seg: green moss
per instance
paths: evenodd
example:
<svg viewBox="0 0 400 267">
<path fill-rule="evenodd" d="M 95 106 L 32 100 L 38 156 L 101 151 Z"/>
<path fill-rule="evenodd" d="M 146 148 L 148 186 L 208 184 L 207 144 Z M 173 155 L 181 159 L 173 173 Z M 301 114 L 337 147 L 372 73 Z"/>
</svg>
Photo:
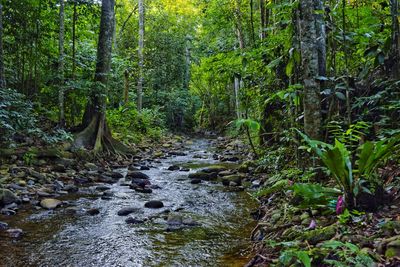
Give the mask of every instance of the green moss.
<svg viewBox="0 0 400 267">
<path fill-rule="evenodd" d="M 335 225 L 331 225 L 320 229 L 312 230 L 304 233 L 301 237 L 301 239 L 308 242 L 309 244 L 314 245 L 322 241 L 328 240 L 334 237 L 336 233 L 336 227 Z"/>
</svg>

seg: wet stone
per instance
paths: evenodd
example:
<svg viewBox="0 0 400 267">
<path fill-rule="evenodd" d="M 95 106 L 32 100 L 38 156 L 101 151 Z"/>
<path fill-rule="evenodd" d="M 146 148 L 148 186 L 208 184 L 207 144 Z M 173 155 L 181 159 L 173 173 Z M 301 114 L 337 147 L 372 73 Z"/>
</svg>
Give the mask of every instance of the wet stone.
<svg viewBox="0 0 400 267">
<path fill-rule="evenodd" d="M 0 230 L 4 230 L 8 229 L 8 224 L 4 222 L 1 222 L 0 220 Z"/>
<path fill-rule="evenodd" d="M 129 173 L 128 171 L 127 178 L 134 179 L 150 179 L 150 177 L 146 174 L 142 172 L 138 171 L 130 171 Z"/>
<path fill-rule="evenodd" d="M 199 184 L 203 181 L 200 179 L 193 179 L 189 182 L 192 184 Z"/>
<path fill-rule="evenodd" d="M 21 237 L 22 237 L 23 233 L 24 233 L 22 229 L 16 228 L 14 229 L 9 229 L 6 231 L 8 235 L 12 238 L 17 238 L 17 239 Z"/>
<path fill-rule="evenodd" d="M 124 208 L 118 211 L 117 214 L 119 216 L 126 216 L 132 213 L 139 211 L 139 209 L 134 207 L 128 207 Z"/>
<path fill-rule="evenodd" d="M 157 209 L 164 207 L 164 206 L 163 202 L 155 200 L 151 200 L 153 201 L 146 202 L 145 205 L 146 208 Z"/>
<path fill-rule="evenodd" d="M 175 171 L 180 170 L 180 167 L 176 165 L 173 165 L 167 168 L 169 169 L 167 170 L 171 171 Z"/>
<path fill-rule="evenodd" d="M 93 216 L 98 215 L 100 212 L 101 211 L 97 208 L 94 208 L 87 210 L 87 214 Z"/>
</svg>

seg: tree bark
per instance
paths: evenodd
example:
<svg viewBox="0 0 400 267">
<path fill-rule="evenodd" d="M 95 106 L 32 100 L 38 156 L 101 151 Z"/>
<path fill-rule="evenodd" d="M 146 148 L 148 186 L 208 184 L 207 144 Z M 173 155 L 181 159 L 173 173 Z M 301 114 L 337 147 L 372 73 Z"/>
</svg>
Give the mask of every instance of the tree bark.
<svg viewBox="0 0 400 267">
<path fill-rule="evenodd" d="M 60 6 L 59 11 L 59 59 L 58 71 L 59 87 L 59 126 L 62 128 L 66 127 L 65 126 L 65 112 L 64 91 L 64 57 L 65 59 L 64 50 L 65 29 L 64 20 L 65 15 L 64 10 L 64 0 L 60 0 L 59 2 Z"/>
<path fill-rule="evenodd" d="M 145 21 L 144 14 L 144 0 L 139 0 L 139 46 L 138 50 L 139 64 L 139 76 L 137 90 L 137 108 L 139 112 L 142 110 L 143 102 L 143 88 L 144 76 L 143 78 L 144 70 L 143 72 L 144 66 L 144 52 L 143 54 L 144 46 L 144 30 L 145 24 L 144 26 Z"/>
<path fill-rule="evenodd" d="M 393 63 L 392 72 L 392 77 L 397 80 L 400 76 L 400 30 L 398 18 L 399 16 L 399 5 L 398 0 L 390 0 L 391 7 L 392 27 L 392 40 L 391 51 Z"/>
<path fill-rule="evenodd" d="M 127 105 L 129 102 L 129 72 L 128 70 L 125 70 L 124 75 L 124 105 Z"/>
<path fill-rule="evenodd" d="M 100 29 L 97 52 L 96 72 L 94 78 L 96 88 L 96 92 L 93 93 L 89 102 L 86 106 L 85 113 L 82 121 L 83 131 L 77 134 L 73 148 L 87 147 L 91 147 L 95 153 L 106 150 L 112 152 L 128 152 L 126 147 L 114 139 L 112 138 L 110 129 L 108 127 L 106 121 L 106 103 L 108 76 L 111 68 L 112 51 L 113 27 L 115 0 L 102 0 L 101 15 Z"/>
<path fill-rule="evenodd" d="M 265 32 L 266 24 L 266 11 L 265 0 L 260 0 L 260 4 L 259 2 L 260 8 L 260 38 L 261 40 L 265 39 L 266 35 L 266 30 Z"/>
<path fill-rule="evenodd" d="M 4 65 L 3 46 L 3 7 L 1 3 L 0 4 L 0 88 L 5 88 L 6 86 L 6 82 L 4 70 Z"/>
<path fill-rule="evenodd" d="M 76 73 L 76 31 L 77 13 L 77 0 L 74 1 L 73 10 L 73 14 L 72 33 L 72 78 L 75 79 Z"/>
<path fill-rule="evenodd" d="M 317 35 L 315 19 L 314 0 L 305 0 L 300 2 L 301 14 L 301 44 L 302 60 L 303 74 L 304 96 L 304 128 L 305 132 L 310 138 L 320 140 L 321 122 L 320 84 L 316 79 L 319 74 L 319 65 L 317 43 Z"/>
<path fill-rule="evenodd" d="M 318 61 L 319 72 L 319 76 L 326 76 L 326 27 L 324 19 L 324 0 L 317 0 L 319 1 L 315 1 L 315 10 L 319 12 L 315 14 L 315 23 L 317 39 Z"/>
<path fill-rule="evenodd" d="M 190 89 L 189 88 L 190 79 L 191 57 L 191 37 L 189 36 L 186 37 L 185 56 L 185 68 L 184 79 L 183 88 L 186 90 Z"/>
</svg>

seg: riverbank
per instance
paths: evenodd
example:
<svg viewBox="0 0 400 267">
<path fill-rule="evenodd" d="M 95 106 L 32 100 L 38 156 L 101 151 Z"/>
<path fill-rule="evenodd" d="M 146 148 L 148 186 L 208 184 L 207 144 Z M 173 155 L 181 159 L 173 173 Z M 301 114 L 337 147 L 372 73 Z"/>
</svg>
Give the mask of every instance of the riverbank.
<svg viewBox="0 0 400 267">
<path fill-rule="evenodd" d="M 158 144 L 137 146 L 139 152 L 132 158 L 117 157 L 111 160 L 86 161 L 69 158 L 39 159 L 30 166 L 18 159 L 8 165 L 2 165 L 3 192 L 11 192 L 9 202 L 3 209 L 0 218 L 3 224 L 1 247 L 1 258 L 16 266 L 25 266 L 29 264 L 63 264 L 78 266 L 95 260 L 99 264 L 121 264 L 125 266 L 156 266 L 160 264 L 208 266 L 242 266 L 249 261 L 251 243 L 248 236 L 255 225 L 250 213 L 258 206 L 244 190 L 244 186 L 260 183 L 238 167 L 242 157 L 241 143 L 221 138 L 210 140 L 173 136 Z"/>
</svg>

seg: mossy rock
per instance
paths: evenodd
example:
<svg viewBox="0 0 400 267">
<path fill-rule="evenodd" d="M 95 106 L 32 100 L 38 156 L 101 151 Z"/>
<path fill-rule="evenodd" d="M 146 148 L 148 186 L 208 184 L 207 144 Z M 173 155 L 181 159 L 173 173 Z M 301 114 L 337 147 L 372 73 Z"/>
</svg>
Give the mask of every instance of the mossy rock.
<svg viewBox="0 0 400 267">
<path fill-rule="evenodd" d="M 336 234 L 336 230 L 337 230 L 335 225 L 331 225 L 326 227 L 306 232 L 301 236 L 301 239 L 308 242 L 309 244 L 314 245 L 322 241 L 329 240 L 335 236 Z"/>
<path fill-rule="evenodd" d="M 238 175 L 228 175 L 230 176 L 226 176 L 221 179 L 222 180 L 222 184 L 226 186 L 230 184 L 232 182 L 236 183 L 237 185 L 241 185 L 242 181 L 242 176 Z"/>
<path fill-rule="evenodd" d="M 212 180 L 216 178 L 217 178 L 217 173 L 213 173 L 199 172 L 195 172 L 197 173 L 192 173 L 188 175 L 188 178 L 193 179 L 208 180 Z"/>
</svg>

